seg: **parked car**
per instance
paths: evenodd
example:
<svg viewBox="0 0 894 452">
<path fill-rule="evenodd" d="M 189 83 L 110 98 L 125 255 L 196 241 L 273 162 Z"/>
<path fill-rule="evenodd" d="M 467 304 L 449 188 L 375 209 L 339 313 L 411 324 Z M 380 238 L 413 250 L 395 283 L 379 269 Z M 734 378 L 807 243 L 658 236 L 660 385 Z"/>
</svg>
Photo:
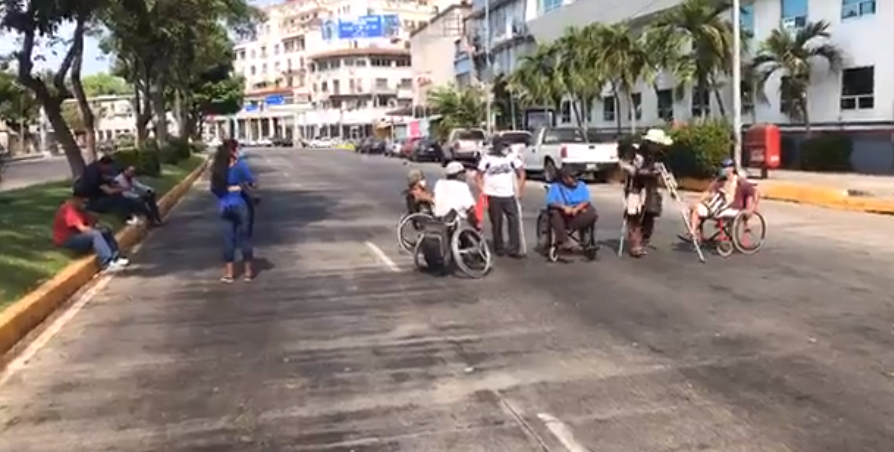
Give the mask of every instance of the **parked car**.
<svg viewBox="0 0 894 452">
<path fill-rule="evenodd" d="M 409 159 L 412 154 L 414 146 L 418 141 L 422 139 L 422 137 L 408 137 L 403 143 L 400 150 L 400 157 Z"/>
<path fill-rule="evenodd" d="M 530 132 L 522 130 L 510 130 L 508 131 L 502 131 L 494 133 L 491 140 L 492 143 L 496 143 L 498 140 L 505 145 L 510 146 L 510 152 L 514 153 L 517 156 L 521 157 L 525 148 L 532 145 L 534 138 L 533 134 Z"/>
<path fill-rule="evenodd" d="M 277 147 L 293 147 L 293 140 L 290 138 L 279 137 L 275 137 L 271 139 L 272 146 Z"/>
<path fill-rule="evenodd" d="M 445 158 L 449 160 L 455 160 L 470 163 L 477 162 L 480 155 L 483 151 L 487 138 L 487 134 L 483 129 L 471 128 L 458 128 L 452 130 L 448 136 L 447 143 L 444 149 Z"/>
<path fill-rule="evenodd" d="M 443 150 L 439 142 L 435 139 L 428 137 L 418 140 L 414 145 L 412 151 L 409 157 L 410 160 L 416 162 L 440 162 L 444 160 Z"/>
<path fill-rule="evenodd" d="M 405 139 L 402 138 L 391 141 L 389 144 L 386 154 L 389 157 L 400 157 L 403 144 L 405 141 Z"/>
<path fill-rule="evenodd" d="M 533 135 L 533 142 L 521 152 L 520 157 L 524 163 L 526 171 L 530 173 L 542 173 L 546 180 L 550 181 L 554 179 L 559 168 L 567 167 L 580 174 L 590 174 L 597 180 L 606 179 L 618 167 L 619 161 L 616 140 L 600 137 L 595 134 L 584 135 L 578 128 L 554 128 L 548 127 L 541 129 Z"/>
</svg>

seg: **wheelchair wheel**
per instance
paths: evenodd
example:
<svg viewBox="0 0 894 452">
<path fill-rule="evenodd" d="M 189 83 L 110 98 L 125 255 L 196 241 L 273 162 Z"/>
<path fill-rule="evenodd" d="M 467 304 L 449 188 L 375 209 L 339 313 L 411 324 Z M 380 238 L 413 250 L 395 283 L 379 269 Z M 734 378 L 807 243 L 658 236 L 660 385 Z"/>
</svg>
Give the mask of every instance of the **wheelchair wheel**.
<svg viewBox="0 0 894 452">
<path fill-rule="evenodd" d="M 734 243 L 732 221 L 725 220 L 718 224 L 719 230 L 714 234 L 712 242 L 717 253 L 722 257 L 730 257 L 736 250 Z"/>
<path fill-rule="evenodd" d="M 470 227 L 460 226 L 453 234 L 451 238 L 450 247 L 453 261 L 457 267 L 462 273 L 471 278 L 480 278 L 486 275 L 491 270 L 493 262 L 492 254 L 486 241 L 480 232 Z"/>
<path fill-rule="evenodd" d="M 738 215 L 733 221 L 731 239 L 737 251 L 746 255 L 752 255 L 758 252 L 762 248 L 766 235 L 767 226 L 765 218 L 759 212 L 755 212 L 746 220 L 746 216 L 743 214 Z"/>
<path fill-rule="evenodd" d="M 418 212 L 410 214 L 405 214 L 399 221 L 397 229 L 397 238 L 400 249 L 404 252 L 411 252 L 415 249 L 421 235 L 425 223 L 434 220 L 432 216 L 423 212 Z"/>
<path fill-rule="evenodd" d="M 596 240 L 596 231 L 594 226 L 584 233 L 588 235 L 586 236 L 581 244 L 583 251 L 584 257 L 589 261 L 594 261 L 598 256 L 599 246 Z"/>
</svg>

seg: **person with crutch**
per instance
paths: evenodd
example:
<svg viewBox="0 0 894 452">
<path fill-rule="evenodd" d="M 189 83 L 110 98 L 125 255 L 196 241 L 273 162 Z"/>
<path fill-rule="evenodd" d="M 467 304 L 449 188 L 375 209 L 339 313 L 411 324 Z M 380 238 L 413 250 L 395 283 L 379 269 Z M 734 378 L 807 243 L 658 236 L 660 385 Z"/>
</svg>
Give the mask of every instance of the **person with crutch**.
<svg viewBox="0 0 894 452">
<path fill-rule="evenodd" d="M 493 143 L 489 152 L 481 156 L 477 169 L 477 186 L 486 198 L 488 214 L 491 220 L 494 250 L 496 255 L 508 255 L 514 258 L 525 258 L 521 235 L 521 223 L 520 200 L 524 189 L 525 173 L 523 164 L 517 155 L 512 154 L 510 147 L 498 139 Z M 503 233 L 504 216 L 507 224 L 509 241 L 508 248 L 505 244 Z"/>
</svg>

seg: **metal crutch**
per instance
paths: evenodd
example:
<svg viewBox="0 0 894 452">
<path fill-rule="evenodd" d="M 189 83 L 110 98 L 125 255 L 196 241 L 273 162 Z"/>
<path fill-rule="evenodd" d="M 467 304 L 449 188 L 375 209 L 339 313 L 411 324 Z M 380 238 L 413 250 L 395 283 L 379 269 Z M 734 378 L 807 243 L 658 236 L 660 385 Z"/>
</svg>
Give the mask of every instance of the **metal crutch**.
<svg viewBox="0 0 894 452">
<path fill-rule="evenodd" d="M 659 162 L 654 165 L 661 175 L 665 186 L 670 196 L 681 208 L 681 216 L 688 235 L 689 235 L 699 259 L 700 263 L 705 263 L 706 259 L 701 249 L 699 237 L 691 233 L 691 224 L 685 208 L 685 204 L 680 198 L 677 190 L 678 186 L 675 177 L 667 169 L 663 163 Z"/>
</svg>

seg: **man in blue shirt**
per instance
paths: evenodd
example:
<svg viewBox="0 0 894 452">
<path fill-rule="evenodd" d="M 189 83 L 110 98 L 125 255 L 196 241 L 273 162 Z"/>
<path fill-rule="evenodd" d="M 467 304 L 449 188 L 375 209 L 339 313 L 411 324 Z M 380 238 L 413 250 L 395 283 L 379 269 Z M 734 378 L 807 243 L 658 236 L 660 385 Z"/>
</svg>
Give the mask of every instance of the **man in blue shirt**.
<svg viewBox="0 0 894 452">
<path fill-rule="evenodd" d="M 559 177 L 550 185 L 546 201 L 550 214 L 550 224 L 559 246 L 566 249 L 569 247 L 568 230 L 586 231 L 597 221 L 598 215 L 591 203 L 588 189 L 585 183 L 563 168 L 559 170 Z"/>
</svg>

